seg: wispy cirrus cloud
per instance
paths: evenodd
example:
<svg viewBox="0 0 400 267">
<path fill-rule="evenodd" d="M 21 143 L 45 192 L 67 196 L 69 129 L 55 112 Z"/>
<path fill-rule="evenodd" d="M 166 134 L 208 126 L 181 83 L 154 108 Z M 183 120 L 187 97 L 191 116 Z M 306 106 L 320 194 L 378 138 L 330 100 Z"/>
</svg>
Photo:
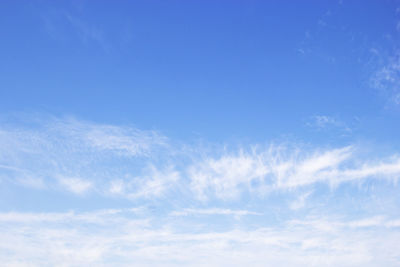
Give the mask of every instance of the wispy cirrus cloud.
<svg viewBox="0 0 400 267">
<path fill-rule="evenodd" d="M 112 180 L 110 184 L 109 191 L 110 194 L 125 197 L 130 199 L 145 198 L 153 198 L 160 197 L 168 189 L 177 185 L 178 181 L 181 177 L 179 172 L 175 170 L 170 166 L 164 169 L 160 170 L 154 166 L 150 166 L 146 168 L 147 172 L 140 177 L 135 177 L 132 179 L 125 180 L 119 179 Z"/>
<path fill-rule="evenodd" d="M 39 8 L 39 14 L 43 29 L 52 39 L 64 44 L 69 44 L 73 43 L 84 46 L 88 48 L 95 49 L 99 48 L 106 53 L 119 51 L 126 48 L 131 44 L 133 31 L 130 16 L 126 17 L 120 21 L 114 22 L 118 25 L 112 30 L 95 16 L 91 16 L 88 12 L 90 9 L 84 1 L 71 3 L 63 8 L 56 5 L 52 5 L 40 3 L 36 3 L 36 8 Z"/>
<path fill-rule="evenodd" d="M 241 152 L 237 155 L 224 155 L 218 158 L 209 158 L 194 165 L 189 168 L 189 174 L 192 182 L 191 187 L 198 194 L 199 198 L 203 198 L 207 195 L 213 195 L 223 198 L 237 197 L 241 191 L 246 190 L 256 192 L 270 192 L 274 190 L 285 190 L 308 186 L 318 183 L 325 183 L 331 186 L 336 186 L 342 183 L 357 181 L 361 181 L 368 178 L 396 181 L 400 175 L 400 158 L 396 155 L 383 159 L 359 162 L 355 147 L 351 146 L 323 151 L 316 151 L 306 152 L 299 150 L 288 150 L 272 146 L 268 150 L 247 153 Z"/>
<path fill-rule="evenodd" d="M 378 158 L 366 155 L 361 158 L 356 145 L 327 149 L 272 144 L 268 146 L 259 146 L 241 147 L 236 150 L 214 149 L 206 152 L 200 147 L 193 147 L 189 156 L 183 147 L 170 143 L 166 137 L 154 131 L 144 131 L 132 127 L 98 124 L 69 118 L 40 120 L 34 127 L 4 125 L 0 130 L 0 177 L 6 181 L 23 185 L 50 189 L 59 188 L 78 194 L 90 191 L 106 196 L 115 196 L 132 199 L 148 198 L 160 198 L 172 190 L 175 198 L 186 197 L 204 200 L 215 198 L 230 200 L 238 199 L 245 193 L 261 196 L 274 191 L 294 190 L 319 184 L 325 184 L 332 187 L 345 183 L 358 182 L 368 179 L 396 181 L 400 175 L 400 157 L 394 154 Z"/>
<path fill-rule="evenodd" d="M 394 23 L 394 28 L 390 29 L 390 33 L 386 34 L 385 39 L 386 48 L 381 47 L 380 49 L 372 48 L 371 51 L 375 58 L 373 71 L 370 76 L 369 83 L 371 87 L 376 89 L 387 99 L 389 104 L 400 105 L 400 48 L 398 44 L 398 39 L 400 36 L 400 24 L 399 11 L 398 13 L 399 8 L 396 8 L 396 17 Z"/>
<path fill-rule="evenodd" d="M 175 211 L 170 214 L 172 216 L 179 216 L 200 215 L 231 215 L 239 217 L 241 216 L 250 215 L 261 215 L 260 213 L 252 211 L 242 210 L 223 209 L 219 208 L 203 209 L 199 209 L 187 208 L 181 211 Z"/>
<path fill-rule="evenodd" d="M 316 115 L 314 116 L 313 116 L 307 121 L 306 125 L 311 128 L 315 129 L 319 131 L 329 131 L 336 130 L 342 133 L 343 134 L 348 134 L 352 132 L 352 130 L 350 126 L 349 126 L 343 121 L 335 117 L 324 115 Z"/>
<path fill-rule="evenodd" d="M 297 199 L 290 204 L 290 209 L 295 210 L 297 210 L 305 207 L 306 202 L 307 198 L 309 198 L 312 193 L 312 191 L 311 191 L 304 193 L 300 195 Z"/>
<path fill-rule="evenodd" d="M 155 155 L 154 151 L 166 149 L 166 138 L 153 131 L 141 131 L 135 128 L 125 126 L 121 127 L 80 121 L 70 118 L 61 119 L 55 118 L 41 118 L 31 122 L 28 128 L 22 123 L 18 125 L 5 123 L 0 130 L 0 177 L 10 182 L 41 188 L 63 188 L 74 193 L 80 194 L 90 189 L 105 190 L 101 188 L 111 180 L 116 178 L 133 177 L 146 175 L 140 166 L 151 156 Z M 156 172 L 152 169 L 149 169 L 149 176 Z M 146 185 L 151 186 L 148 180 Z M 155 182 L 153 182 L 154 188 L 156 188 Z"/>
<path fill-rule="evenodd" d="M 167 143 L 167 138 L 154 131 L 142 131 L 134 127 L 118 126 L 102 124 L 98 124 L 81 121 L 71 118 L 67 119 L 61 120 L 55 120 L 48 128 L 50 132 L 54 131 L 57 136 L 57 134 L 64 136 L 77 142 L 82 142 L 83 148 L 101 151 L 107 151 L 116 154 L 124 154 L 127 156 L 150 156 L 152 148 L 159 146 L 165 146 Z"/>
<path fill-rule="evenodd" d="M 61 186 L 74 193 L 78 194 L 82 194 L 89 190 L 92 186 L 92 183 L 89 181 L 83 180 L 78 178 L 62 177 L 61 179 L 61 177 L 58 179 Z"/>
<path fill-rule="evenodd" d="M 317 230 L 326 231 L 337 231 L 341 229 L 358 228 L 368 228 L 375 227 L 392 228 L 396 228 L 400 226 L 398 223 L 400 221 L 396 218 L 389 219 L 382 215 L 376 215 L 371 217 L 361 218 L 355 220 L 339 218 L 309 218 L 302 220 L 297 220 L 287 221 L 288 225 L 293 225 L 291 226 L 300 225 L 306 225 Z"/>
<path fill-rule="evenodd" d="M 105 33 L 98 27 L 83 20 L 76 16 L 66 13 L 65 15 L 66 19 L 76 30 L 80 38 L 85 45 L 89 42 L 94 42 L 100 45 L 105 51 L 109 50 L 109 45 L 105 37 Z"/>
<path fill-rule="evenodd" d="M 77 8 L 72 5 L 70 8 L 62 9 L 49 5 L 45 6 L 40 8 L 40 17 L 43 23 L 44 29 L 52 38 L 59 41 L 63 41 L 77 39 L 82 44 L 86 46 L 92 45 L 100 47 L 104 51 L 109 52 L 112 46 L 107 32 L 103 29 L 97 21 L 89 20 L 83 15 L 85 8 Z"/>
<path fill-rule="evenodd" d="M 357 145 L 337 147 L 314 147 L 297 144 L 277 144 L 240 146 L 236 148 L 224 146 L 178 145 L 158 132 L 141 130 L 131 126 L 101 124 L 70 118 L 51 118 L 37 117 L 29 123 L 14 121 L 0 125 L 0 170 L 1 186 L 15 190 L 22 186 L 26 190 L 42 190 L 41 194 L 63 191 L 72 193 L 66 197 L 90 200 L 103 201 L 112 208 L 102 209 L 83 207 L 57 212 L 38 209 L 29 212 L 10 210 L 0 212 L 0 239 L 9 241 L 0 243 L 0 261 L 8 265 L 55 265 L 62 262 L 68 265 L 118 265 L 161 266 L 194 265 L 220 266 L 234 263 L 239 266 L 250 264 L 264 266 L 266 262 L 271 265 L 291 266 L 300 264 L 310 266 L 376 266 L 376 263 L 396 266 L 400 255 L 396 249 L 400 245 L 398 233 L 399 220 L 394 211 L 397 206 L 396 183 L 400 175 L 400 157 L 395 153 L 377 156 L 370 153 L 361 153 Z M 350 205 L 357 195 L 365 208 L 354 216 Z M 133 207 L 109 204 L 116 200 L 131 203 Z M 335 216 L 338 204 L 347 207 Z M 382 194 L 369 188 L 382 188 Z M 364 182 L 370 191 L 363 190 Z M 351 196 L 346 195 L 346 190 L 351 190 Z M 380 201 L 386 201 L 383 210 Z M 341 199 L 348 202 L 339 204 Z"/>
<path fill-rule="evenodd" d="M 396 49 L 392 55 L 385 59 L 383 65 L 379 69 L 374 72 L 370 80 L 371 86 L 380 90 L 384 95 L 388 97 L 391 102 L 397 105 L 400 104 L 400 49 Z"/>
</svg>

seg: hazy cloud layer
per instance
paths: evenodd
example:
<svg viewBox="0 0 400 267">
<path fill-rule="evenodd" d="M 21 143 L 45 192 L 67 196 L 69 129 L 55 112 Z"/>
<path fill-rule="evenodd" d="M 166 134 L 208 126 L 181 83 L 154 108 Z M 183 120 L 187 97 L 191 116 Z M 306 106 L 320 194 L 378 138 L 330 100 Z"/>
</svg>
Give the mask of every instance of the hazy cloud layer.
<svg viewBox="0 0 400 267">
<path fill-rule="evenodd" d="M 398 180 L 400 173 L 400 157 L 395 153 L 384 155 L 366 154 L 355 144 L 339 147 L 312 147 L 296 144 L 278 144 L 241 146 L 186 144 L 172 140 L 155 131 L 140 130 L 131 126 L 106 125 L 69 118 L 43 118 L 23 122 L 3 123 L 0 129 L 0 183 L 2 187 L 37 192 L 43 195 L 61 192 L 57 199 L 68 197 L 84 201 L 95 199 L 99 208 L 86 208 L 54 212 L 38 210 L 29 212 L 12 210 L 0 212 L 1 240 L 0 260 L 7 265 L 24 266 L 33 263 L 38 266 L 66 265 L 102 265 L 172 266 L 183 265 L 200 266 L 242 265 L 251 264 L 255 266 L 275 265 L 340 266 L 395 266 L 399 264 L 399 237 L 400 218 L 396 217 Z M 103 209 L 104 203 L 118 200 L 128 201 L 129 206 L 115 204 L 111 209 Z"/>
<path fill-rule="evenodd" d="M 137 266 L 176 266 L 180 265 L 203 266 L 219 266 L 224 265 L 242 266 L 250 263 L 255 266 L 296 266 L 300 265 L 315 266 L 376 266 L 383 263 L 387 266 L 397 266 L 400 254 L 397 248 L 400 244 L 399 224 L 382 217 L 367 218 L 359 221 L 337 220 L 328 218 L 299 220 L 285 222 L 278 226 L 268 226 L 260 228 L 248 229 L 238 226 L 222 231 L 209 230 L 186 231 L 176 228 L 170 218 L 162 218 L 163 224 L 158 227 L 153 226 L 155 218 L 144 219 L 136 213 L 129 210 L 105 210 L 82 214 L 71 213 L 59 213 L 55 214 L 5 213 L 0 214 L 0 224 L 4 230 L 0 232 L 1 239 L 9 241 L 1 243 L 0 258 L 3 263 L 15 266 L 24 266 L 32 263 L 32 258 L 37 265 L 45 266 L 60 265 L 64 266 L 79 265 L 93 265 L 104 266 L 110 264 L 125 266 L 133 264 Z M 199 228 L 198 224 L 192 223 L 191 228 Z"/>
</svg>

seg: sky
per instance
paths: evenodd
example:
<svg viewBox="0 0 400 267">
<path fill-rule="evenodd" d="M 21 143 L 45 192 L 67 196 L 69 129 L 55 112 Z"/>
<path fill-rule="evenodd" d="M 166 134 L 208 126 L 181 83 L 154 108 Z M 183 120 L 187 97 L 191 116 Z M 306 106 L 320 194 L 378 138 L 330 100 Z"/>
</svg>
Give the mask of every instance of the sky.
<svg viewBox="0 0 400 267">
<path fill-rule="evenodd" d="M 285 1 L 227 0 L 183 1 L 179 0 L 95 1 L 45 1 L 7 0 L 0 3 L 0 260 L 6 266 L 246 266 L 400 266 L 400 0 Z"/>
</svg>

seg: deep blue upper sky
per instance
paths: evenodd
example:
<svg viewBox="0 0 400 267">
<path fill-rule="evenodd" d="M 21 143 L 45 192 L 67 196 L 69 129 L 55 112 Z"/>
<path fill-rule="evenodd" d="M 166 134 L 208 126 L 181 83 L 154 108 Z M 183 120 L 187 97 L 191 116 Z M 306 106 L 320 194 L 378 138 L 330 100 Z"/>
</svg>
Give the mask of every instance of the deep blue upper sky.
<svg viewBox="0 0 400 267">
<path fill-rule="evenodd" d="M 396 1 L 293 1 L 285 3 L 281 1 L 119 1 L 115 3 L 108 1 L 3 1 L 0 10 L 0 89 L 0 112 L 41 112 L 60 115 L 73 115 L 94 121 L 127 122 L 143 128 L 157 129 L 179 137 L 205 136 L 215 140 L 250 137 L 257 141 L 293 134 L 308 138 L 314 135 L 304 125 L 312 116 L 323 115 L 336 117 L 350 124 L 356 123 L 368 137 L 387 139 L 400 134 L 399 127 L 393 124 L 399 119 L 398 107 L 386 108 L 386 97 L 370 86 L 369 80 L 381 60 L 371 50 L 375 50 L 388 54 L 399 39 L 396 33 Z M 375 132 L 375 127 L 384 128 L 382 132 Z"/>
</svg>

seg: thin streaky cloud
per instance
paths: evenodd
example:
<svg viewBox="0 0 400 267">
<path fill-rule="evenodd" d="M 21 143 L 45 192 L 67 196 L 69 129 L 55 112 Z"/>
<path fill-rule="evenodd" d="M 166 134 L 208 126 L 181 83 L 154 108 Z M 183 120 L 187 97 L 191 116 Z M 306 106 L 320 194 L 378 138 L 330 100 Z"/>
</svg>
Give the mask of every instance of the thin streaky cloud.
<svg viewBox="0 0 400 267">
<path fill-rule="evenodd" d="M 387 97 L 388 97 L 389 101 L 397 105 L 400 104 L 400 49 L 396 48 L 392 54 L 386 58 L 384 58 L 384 62 L 382 66 L 377 70 L 373 73 L 370 79 L 370 86 L 379 90 Z"/>
<path fill-rule="evenodd" d="M 225 151 L 209 150 L 206 154 L 202 147 L 191 147 L 191 154 L 187 156 L 187 145 L 172 145 L 168 138 L 153 131 L 146 131 L 124 126 L 98 124 L 71 119 L 57 119 L 50 122 L 42 121 L 35 130 L 22 127 L 1 129 L 1 147 L 0 158 L 1 170 L 0 177 L 38 188 L 55 188 L 57 184 L 67 191 L 80 194 L 90 191 L 96 194 L 115 196 L 131 199 L 143 199 L 161 198 L 174 191 L 175 198 L 191 196 L 198 200 L 206 201 L 211 198 L 230 200 L 238 200 L 244 192 L 262 196 L 271 192 L 299 189 L 321 183 L 335 187 L 343 183 L 358 182 L 368 179 L 396 182 L 400 174 L 400 158 L 395 154 L 377 158 L 367 154 L 361 159 L 356 145 L 328 149 L 295 147 L 291 148 L 280 145 L 240 147 L 237 151 Z"/>
<path fill-rule="evenodd" d="M 67 191 L 70 191 L 77 194 L 82 194 L 88 191 L 93 186 L 92 183 L 92 182 L 84 180 L 77 178 L 65 177 L 62 177 L 58 178 L 59 182 L 62 187 L 66 188 Z"/>
<path fill-rule="evenodd" d="M 304 193 L 300 195 L 297 199 L 292 202 L 289 207 L 293 210 L 298 210 L 304 208 L 306 206 L 306 202 L 308 198 L 309 198 L 312 193 L 312 191 L 310 191 L 305 193 Z"/>
<path fill-rule="evenodd" d="M 381 179 L 392 181 L 396 181 L 400 175 L 400 158 L 396 155 L 383 159 L 360 162 L 357 158 L 357 154 L 354 147 L 350 146 L 331 150 L 303 153 L 295 153 L 270 150 L 255 153 L 241 154 L 234 156 L 223 156 L 217 159 L 211 158 L 189 167 L 189 172 L 192 190 L 197 193 L 199 198 L 206 198 L 207 193 L 222 198 L 231 198 L 240 195 L 240 190 L 248 188 L 251 192 L 263 188 L 268 191 L 288 189 L 308 186 L 317 183 L 325 183 L 332 186 L 336 186 L 342 183 L 357 181 L 361 181 L 368 178 Z"/>
<path fill-rule="evenodd" d="M 174 211 L 169 215 L 172 216 L 179 216 L 200 215 L 231 215 L 235 216 L 256 215 L 261 215 L 260 213 L 252 211 L 244 210 L 220 209 L 222 208 L 201 209 L 195 209 L 187 208 L 181 211 Z"/>
<path fill-rule="evenodd" d="M 343 121 L 337 118 L 332 116 L 322 115 L 315 115 L 310 118 L 306 123 L 307 126 L 311 128 L 315 129 L 319 131 L 328 131 L 337 130 L 344 133 L 348 134 L 352 132 L 352 128 Z"/>
</svg>

